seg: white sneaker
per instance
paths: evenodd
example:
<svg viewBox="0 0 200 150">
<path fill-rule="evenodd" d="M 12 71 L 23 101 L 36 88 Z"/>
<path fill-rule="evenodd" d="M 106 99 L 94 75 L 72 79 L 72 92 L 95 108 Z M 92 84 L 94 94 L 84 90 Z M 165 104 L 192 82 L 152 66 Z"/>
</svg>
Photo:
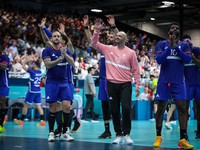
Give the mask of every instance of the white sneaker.
<svg viewBox="0 0 200 150">
<path fill-rule="evenodd" d="M 69 135 L 70 134 L 64 133 L 66 134 L 61 134 L 60 138 L 65 140 L 68 141 L 74 141 L 74 138 Z"/>
<path fill-rule="evenodd" d="M 89 123 L 89 121 L 85 119 L 81 119 L 80 121 L 82 122 Z"/>
<path fill-rule="evenodd" d="M 71 137 L 71 131 L 68 126 L 67 129 L 66 133 L 70 135 Z"/>
<path fill-rule="evenodd" d="M 123 142 L 124 142 L 128 144 L 134 144 L 134 143 L 128 134 L 125 136 L 124 137 Z"/>
<path fill-rule="evenodd" d="M 168 122 L 166 122 L 165 125 L 166 128 L 170 130 L 172 130 L 171 124 Z"/>
<path fill-rule="evenodd" d="M 118 135 L 112 143 L 113 144 L 119 144 L 121 141 L 123 137 L 124 136 L 120 136 Z"/>
<path fill-rule="evenodd" d="M 93 119 L 90 121 L 94 123 L 101 122 L 99 120 Z"/>
<path fill-rule="evenodd" d="M 54 137 L 54 133 L 52 132 L 49 133 L 48 141 L 50 142 L 54 142 L 55 141 Z"/>
<path fill-rule="evenodd" d="M 153 119 L 148 119 L 151 121 L 155 121 L 155 118 L 151 118 Z"/>
</svg>

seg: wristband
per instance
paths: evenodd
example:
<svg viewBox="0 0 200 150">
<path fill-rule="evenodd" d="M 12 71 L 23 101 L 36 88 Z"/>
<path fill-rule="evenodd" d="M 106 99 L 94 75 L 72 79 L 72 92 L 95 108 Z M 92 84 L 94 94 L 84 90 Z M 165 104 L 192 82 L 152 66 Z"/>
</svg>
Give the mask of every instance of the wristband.
<svg viewBox="0 0 200 150">
<path fill-rule="evenodd" d="M 89 28 L 89 26 L 85 26 L 85 29 L 88 30 Z"/>
<path fill-rule="evenodd" d="M 117 28 L 115 24 L 114 26 L 111 26 L 112 29 L 116 29 Z"/>
</svg>

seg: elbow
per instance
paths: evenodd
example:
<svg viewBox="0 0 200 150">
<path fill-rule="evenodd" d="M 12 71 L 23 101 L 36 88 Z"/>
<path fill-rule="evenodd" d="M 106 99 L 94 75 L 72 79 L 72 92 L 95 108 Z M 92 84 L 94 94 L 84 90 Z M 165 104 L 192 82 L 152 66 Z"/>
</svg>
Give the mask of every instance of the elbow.
<svg viewBox="0 0 200 150">
<path fill-rule="evenodd" d="M 162 64 L 162 60 L 157 58 L 156 59 L 156 60 L 159 65 Z"/>
<path fill-rule="evenodd" d="M 184 63 L 189 64 L 191 61 L 191 59 L 188 59 L 184 61 L 186 62 Z"/>
</svg>

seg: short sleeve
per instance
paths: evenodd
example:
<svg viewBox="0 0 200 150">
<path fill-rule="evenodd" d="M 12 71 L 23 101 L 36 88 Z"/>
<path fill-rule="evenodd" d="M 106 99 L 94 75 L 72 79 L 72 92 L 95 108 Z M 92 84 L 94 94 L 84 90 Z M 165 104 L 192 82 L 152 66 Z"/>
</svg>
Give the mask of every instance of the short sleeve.
<svg viewBox="0 0 200 150">
<path fill-rule="evenodd" d="M 48 50 L 49 49 L 44 49 L 42 53 L 42 59 L 44 60 L 46 58 L 51 58 L 49 53 Z"/>
</svg>

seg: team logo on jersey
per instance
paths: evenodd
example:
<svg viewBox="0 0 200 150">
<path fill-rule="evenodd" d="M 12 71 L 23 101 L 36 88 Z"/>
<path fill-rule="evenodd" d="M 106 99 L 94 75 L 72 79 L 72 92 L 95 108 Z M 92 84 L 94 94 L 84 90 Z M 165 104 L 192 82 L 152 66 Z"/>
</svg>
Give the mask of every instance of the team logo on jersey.
<svg viewBox="0 0 200 150">
<path fill-rule="evenodd" d="M 169 46 L 165 47 L 165 49 L 169 48 L 167 47 Z"/>
<path fill-rule="evenodd" d="M 109 53 L 112 55 L 113 55 L 113 52 Z"/>
<path fill-rule="evenodd" d="M 156 97 L 159 97 L 159 94 L 157 94 Z"/>
<path fill-rule="evenodd" d="M 119 57 L 115 57 L 115 61 L 118 65 L 120 62 L 121 58 Z"/>
<path fill-rule="evenodd" d="M 55 54 L 52 54 L 52 56 L 55 56 Z"/>
<path fill-rule="evenodd" d="M 47 99 L 50 99 L 49 95 L 48 97 L 47 95 Z"/>
<path fill-rule="evenodd" d="M 123 59 L 125 56 L 125 54 L 123 54 Z"/>
</svg>

